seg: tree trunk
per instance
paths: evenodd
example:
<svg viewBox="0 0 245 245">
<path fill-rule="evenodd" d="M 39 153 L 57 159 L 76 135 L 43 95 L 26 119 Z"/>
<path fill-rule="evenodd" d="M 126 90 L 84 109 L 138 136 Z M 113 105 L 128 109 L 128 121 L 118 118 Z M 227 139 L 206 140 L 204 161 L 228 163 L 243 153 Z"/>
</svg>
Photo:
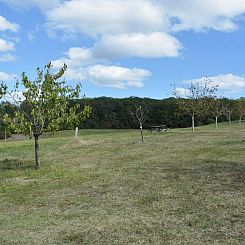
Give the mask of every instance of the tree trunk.
<svg viewBox="0 0 245 245">
<path fill-rule="evenodd" d="M 242 121 L 242 117 L 240 117 L 239 120 L 239 126 L 241 126 Z"/>
<path fill-rule="evenodd" d="M 218 129 L 218 117 L 217 116 L 215 117 L 216 129 Z"/>
<path fill-rule="evenodd" d="M 38 169 L 40 168 L 39 152 L 39 136 L 34 136 L 35 142 L 35 168 Z"/>
<path fill-rule="evenodd" d="M 229 116 L 229 126 L 231 129 L 231 118 Z"/>
<path fill-rule="evenodd" d="M 5 143 L 7 140 L 7 134 L 6 125 L 5 127 L 4 135 Z"/>
<path fill-rule="evenodd" d="M 142 125 L 140 125 L 141 137 L 142 144 L 144 141 L 143 133 L 143 129 Z"/>
<path fill-rule="evenodd" d="M 192 132 L 196 131 L 195 130 L 195 118 L 193 114 L 192 116 Z"/>
</svg>

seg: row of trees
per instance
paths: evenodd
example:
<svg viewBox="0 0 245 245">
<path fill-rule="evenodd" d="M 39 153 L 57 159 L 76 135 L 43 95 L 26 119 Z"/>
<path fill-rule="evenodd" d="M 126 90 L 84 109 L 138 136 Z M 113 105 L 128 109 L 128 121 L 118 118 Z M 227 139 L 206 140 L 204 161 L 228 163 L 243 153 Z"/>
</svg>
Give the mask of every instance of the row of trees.
<svg viewBox="0 0 245 245">
<path fill-rule="evenodd" d="M 224 98 L 214 98 L 207 103 L 200 102 L 186 98 L 175 99 L 177 98 L 169 98 L 160 100 L 145 98 L 132 97 L 120 99 L 105 97 L 101 97 L 97 98 L 87 98 L 70 101 L 69 106 L 79 106 L 81 112 L 85 105 L 92 107 L 92 112 L 88 119 L 77 122 L 76 126 L 80 128 L 110 128 L 119 129 L 140 128 L 137 119 L 131 115 L 141 106 L 147 112 L 148 116 L 144 123 L 144 128 L 149 128 L 154 125 L 160 125 L 165 124 L 168 128 L 191 127 L 192 125 L 192 110 L 194 110 L 194 116 L 195 122 L 194 126 L 204 125 L 205 124 L 222 122 L 232 120 L 237 120 L 241 121 L 244 117 L 245 99 L 243 98 L 235 100 Z M 6 109 L 6 104 L 3 112 L 3 103 L 0 107 L 3 113 L 7 112 L 11 113 L 11 107 Z M 60 126 L 63 129 L 71 128 L 66 122 Z M 2 130 L 4 129 L 4 125 L 2 125 Z M 0 125 L 2 124 L 0 120 Z"/>
<path fill-rule="evenodd" d="M 153 125 L 165 124 L 169 127 L 187 127 L 191 125 L 194 132 L 195 125 L 205 124 L 215 119 L 217 128 L 218 120 L 223 121 L 228 119 L 230 123 L 232 118 L 239 118 L 240 122 L 245 115 L 245 99 L 233 100 L 216 97 L 217 86 L 213 85 L 212 81 L 206 79 L 201 82 L 194 82 L 189 84 L 186 88 L 178 89 L 174 89 L 173 93 L 174 97 L 162 100 L 157 100 L 146 98 L 139 98 L 133 97 L 122 99 L 116 99 L 103 97 L 91 99 L 81 99 L 80 94 L 81 87 L 79 83 L 74 87 L 67 85 L 62 78 L 67 68 L 66 64 L 58 71 L 54 72 L 50 62 L 43 69 L 37 68 L 37 78 L 32 82 L 24 72 L 22 75 L 21 82 L 17 81 L 13 89 L 9 89 L 7 85 L 3 83 L 0 84 L 0 100 L 2 100 L 0 108 L 1 117 L 0 128 L 4 128 L 4 135 L 7 136 L 7 128 L 17 133 L 22 133 L 34 138 L 35 146 L 35 163 L 36 168 L 40 168 L 39 151 L 39 138 L 44 131 L 52 132 L 77 126 L 81 128 L 140 128 L 142 141 L 143 141 L 143 127 L 149 127 Z M 93 113 L 91 113 L 93 107 Z"/>
<path fill-rule="evenodd" d="M 232 120 L 242 120 L 244 117 L 245 98 L 235 100 L 224 98 L 209 97 L 208 99 L 195 99 L 179 97 L 175 98 L 173 97 L 165 99 L 159 100 L 144 98 L 131 97 L 122 99 L 118 99 L 105 97 L 101 97 L 97 98 L 80 100 L 81 106 L 85 104 L 89 105 L 93 108 L 93 112 L 88 119 L 80 123 L 80 128 L 139 128 L 138 120 L 132 117 L 132 111 L 134 114 L 137 108 L 141 107 L 147 112 L 148 116 L 145 121 L 144 128 L 149 128 L 154 125 L 166 124 L 169 128 L 191 127 L 193 121 L 193 127 L 210 123 L 221 122 Z"/>
<path fill-rule="evenodd" d="M 222 116 L 226 116 L 229 121 L 231 127 L 231 120 L 233 116 L 238 117 L 241 124 L 242 119 L 245 115 L 245 98 L 241 98 L 237 100 L 229 100 L 226 98 L 219 98 L 215 95 L 219 87 L 213 81 L 206 77 L 204 80 L 189 83 L 186 87 L 179 89 L 174 89 L 173 93 L 177 101 L 178 106 L 178 110 L 190 116 L 191 116 L 192 127 L 192 131 L 196 130 L 195 129 L 195 119 L 198 117 L 202 117 L 215 118 L 215 124 L 218 129 L 218 119 Z"/>
</svg>

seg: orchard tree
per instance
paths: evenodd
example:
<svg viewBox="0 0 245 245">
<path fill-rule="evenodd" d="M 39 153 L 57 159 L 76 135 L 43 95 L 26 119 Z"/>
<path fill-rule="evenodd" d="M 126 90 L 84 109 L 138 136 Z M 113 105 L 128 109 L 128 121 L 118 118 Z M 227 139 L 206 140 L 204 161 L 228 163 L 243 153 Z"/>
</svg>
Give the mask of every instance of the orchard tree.
<svg viewBox="0 0 245 245">
<path fill-rule="evenodd" d="M 233 109 L 230 105 L 229 108 L 228 106 L 225 112 L 225 116 L 226 114 L 229 124 L 230 129 L 232 125 L 231 121 L 231 118 L 233 114 Z"/>
<path fill-rule="evenodd" d="M 201 115 L 205 115 L 208 111 L 211 105 L 211 101 L 215 96 L 217 89 L 217 85 L 215 85 L 213 81 L 208 78 L 204 78 L 206 79 L 191 82 L 186 84 L 186 86 L 181 88 L 174 88 L 173 93 L 173 94 L 177 100 L 177 103 L 179 108 L 182 112 L 190 115 L 192 120 L 192 130 L 194 133 L 195 129 L 195 118 Z"/>
<path fill-rule="evenodd" d="M 228 104 L 227 100 L 223 99 L 212 98 L 214 99 L 210 100 L 211 103 L 209 104 L 211 105 L 210 108 L 210 114 L 215 117 L 215 122 L 216 130 L 218 127 L 218 119 L 221 115 L 225 115 L 227 111 L 228 107 L 229 104 Z"/>
<path fill-rule="evenodd" d="M 147 110 L 146 110 L 141 106 L 138 107 L 137 106 L 135 112 L 132 112 L 132 114 L 138 121 L 140 129 L 141 136 L 141 140 L 142 144 L 144 142 L 143 129 L 143 125 L 147 118 L 148 118 L 148 114 Z"/>
<path fill-rule="evenodd" d="M 25 73 L 22 73 L 21 82 L 15 82 L 14 89 L 10 90 L 4 82 L 0 86 L 0 98 L 3 98 L 10 103 L 5 103 L 6 105 L 11 106 L 14 111 L 13 115 L 7 112 L 4 116 L 4 120 L 15 132 L 24 134 L 30 137 L 34 137 L 35 145 L 35 167 L 40 169 L 39 148 L 39 138 L 44 131 L 53 132 L 57 131 L 62 127 L 67 126 L 78 125 L 79 121 L 83 120 L 89 116 L 91 111 L 91 108 L 87 106 L 80 108 L 80 104 L 78 103 L 73 106 L 69 106 L 70 101 L 78 99 L 80 96 L 81 85 L 79 84 L 74 87 L 67 85 L 64 79 L 62 78 L 67 68 L 66 64 L 56 72 L 53 71 L 52 63 L 48 63 L 43 69 L 37 68 L 37 80 L 31 81 Z"/>
<path fill-rule="evenodd" d="M 245 115 L 245 98 L 241 98 L 237 100 L 236 99 L 235 106 L 235 107 L 239 115 L 239 124 L 241 127 L 242 117 L 244 117 Z"/>
</svg>

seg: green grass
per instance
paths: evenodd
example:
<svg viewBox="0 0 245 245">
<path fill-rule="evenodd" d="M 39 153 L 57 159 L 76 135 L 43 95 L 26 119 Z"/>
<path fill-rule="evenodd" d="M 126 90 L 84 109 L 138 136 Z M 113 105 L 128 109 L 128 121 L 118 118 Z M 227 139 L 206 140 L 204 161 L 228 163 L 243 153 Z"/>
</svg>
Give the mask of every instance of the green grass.
<svg viewBox="0 0 245 245">
<path fill-rule="evenodd" d="M 178 129 L 163 133 L 155 133 L 145 132 L 145 143 L 141 144 L 138 130 L 80 130 L 80 142 L 74 142 L 72 132 L 68 131 L 52 136 L 45 135 L 40 141 L 42 166 L 40 170 L 33 169 L 33 141 L 0 142 L 0 244 L 131 244 L 245 244 L 245 202 L 244 198 L 245 190 L 245 126 L 240 127 L 236 124 L 230 129 L 224 124 L 217 130 L 211 125 L 200 127 L 194 134 L 188 129 Z"/>
</svg>

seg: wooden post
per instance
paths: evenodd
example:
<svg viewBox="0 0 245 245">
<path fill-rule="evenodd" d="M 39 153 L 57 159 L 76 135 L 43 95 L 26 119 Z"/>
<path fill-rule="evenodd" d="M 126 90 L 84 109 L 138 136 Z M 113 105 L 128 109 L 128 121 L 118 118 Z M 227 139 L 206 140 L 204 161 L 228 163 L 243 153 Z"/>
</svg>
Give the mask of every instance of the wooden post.
<svg viewBox="0 0 245 245">
<path fill-rule="evenodd" d="M 75 141 L 79 140 L 78 139 L 78 127 L 76 127 L 75 130 Z"/>
<path fill-rule="evenodd" d="M 144 142 L 143 131 L 143 127 L 144 126 L 140 125 L 141 137 L 141 142 L 143 143 Z"/>
<path fill-rule="evenodd" d="M 229 117 L 229 126 L 231 129 L 231 117 Z"/>
<path fill-rule="evenodd" d="M 7 139 L 7 134 L 6 127 L 5 125 L 5 143 Z"/>
<path fill-rule="evenodd" d="M 192 132 L 196 131 L 195 130 L 195 118 L 193 114 L 192 116 Z"/>
</svg>

